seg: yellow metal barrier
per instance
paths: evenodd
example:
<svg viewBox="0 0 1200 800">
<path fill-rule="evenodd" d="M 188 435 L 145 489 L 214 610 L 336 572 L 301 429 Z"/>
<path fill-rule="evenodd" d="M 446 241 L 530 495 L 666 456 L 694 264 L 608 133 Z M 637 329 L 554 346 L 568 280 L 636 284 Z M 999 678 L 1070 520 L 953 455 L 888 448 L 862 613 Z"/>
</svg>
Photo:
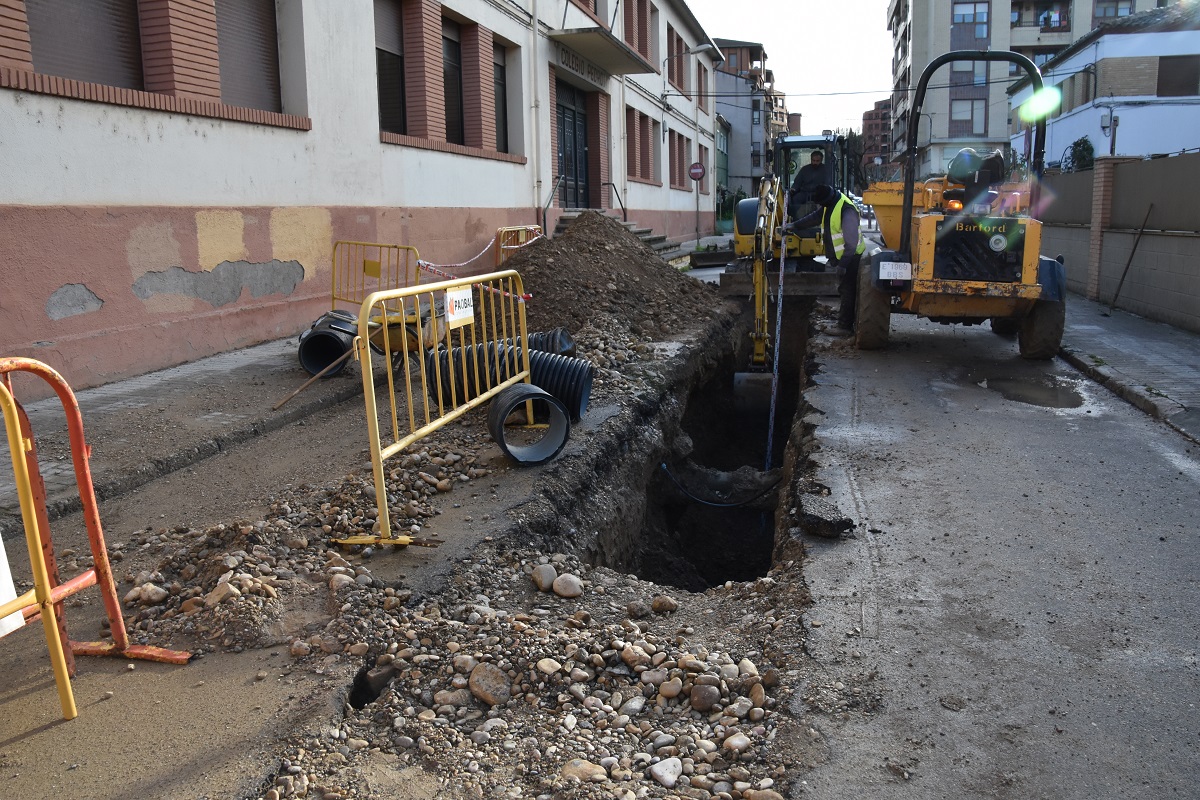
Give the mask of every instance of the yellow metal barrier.
<svg viewBox="0 0 1200 800">
<path fill-rule="evenodd" d="M 336 241 L 332 256 L 332 307 L 336 309 L 340 304 L 352 307 L 355 312 L 366 297 L 373 292 L 392 290 L 415 285 L 419 282 L 418 263 L 420 259 L 416 248 L 400 245 L 346 241 Z"/>
<path fill-rule="evenodd" d="M 382 543 L 402 546 L 414 543 L 412 537 L 391 531 L 383 463 L 415 441 L 488 401 L 506 387 L 530 379 L 528 349 L 514 347 L 514 338 L 527 336 L 524 287 L 518 272 L 507 270 L 484 275 L 373 293 L 365 298 L 358 314 L 358 335 L 355 339 L 355 356 L 360 362 L 378 511 L 378 535 L 337 540 L 344 545 Z M 372 358 L 373 344 L 382 351 L 388 392 L 384 408 L 388 430 L 382 431 Z M 413 320 L 407 325 L 408 335 L 372 340 L 379 318 Z M 532 407 L 527 407 L 527 419 L 532 419 Z"/>
<path fill-rule="evenodd" d="M 517 250 L 543 235 L 541 226 L 516 226 L 499 228 L 494 239 L 494 265 L 497 269 Z"/>
<path fill-rule="evenodd" d="M 58 373 L 39 361 L 15 358 L 0 358 L 0 413 L 3 414 L 35 588 L 0 605 L 0 637 L 41 616 L 64 719 L 71 720 L 78 715 L 69 679 L 75 670 L 73 655 L 115 655 L 181 664 L 191 659 L 189 653 L 129 643 L 106 550 L 88 463 L 90 451 L 84 440 L 81 415 L 74 393 Z M 67 422 L 73 462 L 94 566 L 64 583 L 59 580 L 45 502 L 45 488 L 38 465 L 35 440 L 26 413 L 14 396 L 10 372 L 27 372 L 47 380 L 62 402 Z M 114 642 L 71 642 L 67 636 L 63 600 L 92 585 L 99 585 Z"/>
</svg>

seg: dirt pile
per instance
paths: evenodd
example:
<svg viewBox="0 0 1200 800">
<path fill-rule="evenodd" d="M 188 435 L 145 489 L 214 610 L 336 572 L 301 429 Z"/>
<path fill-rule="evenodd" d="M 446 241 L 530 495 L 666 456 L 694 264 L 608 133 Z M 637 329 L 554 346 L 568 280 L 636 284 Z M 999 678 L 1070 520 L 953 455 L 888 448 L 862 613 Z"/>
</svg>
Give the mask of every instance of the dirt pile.
<svg viewBox="0 0 1200 800">
<path fill-rule="evenodd" d="M 530 331 L 565 327 L 574 334 L 591 324 L 602 329 L 604 320 L 616 320 L 629 334 L 661 338 L 695 326 L 697 320 L 710 316 L 721 301 L 713 287 L 690 278 L 664 262 L 655 252 L 613 218 L 590 211 L 582 213 L 560 238 L 538 240 L 514 254 L 504 265 L 521 273 L 526 290 L 534 296 L 526 311 Z"/>
</svg>

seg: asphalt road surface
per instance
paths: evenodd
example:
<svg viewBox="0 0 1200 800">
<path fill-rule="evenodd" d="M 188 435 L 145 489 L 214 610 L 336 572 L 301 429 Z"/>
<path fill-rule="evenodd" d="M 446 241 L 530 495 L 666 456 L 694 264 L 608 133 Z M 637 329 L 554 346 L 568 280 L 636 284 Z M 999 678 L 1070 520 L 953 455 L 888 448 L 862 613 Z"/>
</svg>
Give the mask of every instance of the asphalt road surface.
<svg viewBox="0 0 1200 800">
<path fill-rule="evenodd" d="M 1197 532 L 1200 507 L 1200 448 L 1082 377 L 1061 361 L 1029 363 L 1018 358 L 1015 344 L 982 328 L 949 327 L 894 316 L 890 350 L 863 354 L 841 344 L 817 355 L 822 368 L 808 397 L 816 409 L 819 473 L 842 510 L 860 523 L 853 539 L 811 541 L 806 571 L 816 603 L 810 612 L 810 652 L 833 673 L 871 673 L 884 699 L 879 713 L 824 721 L 831 759 L 793 788 L 799 795 L 826 798 L 1159 798 L 1200 796 L 1200 624 L 1200 555 Z"/>
</svg>

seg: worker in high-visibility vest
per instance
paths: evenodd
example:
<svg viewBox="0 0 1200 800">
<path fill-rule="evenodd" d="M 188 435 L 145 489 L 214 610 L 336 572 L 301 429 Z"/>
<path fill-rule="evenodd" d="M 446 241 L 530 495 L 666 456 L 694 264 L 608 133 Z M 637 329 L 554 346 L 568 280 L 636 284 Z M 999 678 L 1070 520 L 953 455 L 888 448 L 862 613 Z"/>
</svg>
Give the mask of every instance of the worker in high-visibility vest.
<svg viewBox="0 0 1200 800">
<path fill-rule="evenodd" d="M 811 227 L 820 220 L 828 265 L 835 266 L 839 276 L 839 309 L 837 327 L 829 332 L 838 336 L 848 336 L 853 333 L 857 295 L 857 279 L 861 257 L 865 250 L 865 244 L 860 235 L 860 219 L 856 205 L 848 196 L 828 185 L 820 185 L 812 192 L 812 198 L 819 208 L 794 222 L 791 227 L 795 230 Z"/>
</svg>

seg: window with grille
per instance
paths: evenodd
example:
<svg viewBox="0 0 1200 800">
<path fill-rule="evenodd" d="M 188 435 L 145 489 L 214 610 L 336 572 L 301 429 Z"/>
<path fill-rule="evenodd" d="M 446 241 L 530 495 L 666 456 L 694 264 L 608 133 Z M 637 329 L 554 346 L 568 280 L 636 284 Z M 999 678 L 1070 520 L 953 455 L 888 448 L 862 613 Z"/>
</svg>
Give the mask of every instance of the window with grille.
<svg viewBox="0 0 1200 800">
<path fill-rule="evenodd" d="M 374 0 L 377 81 L 380 127 L 382 131 L 400 134 L 407 134 L 404 79 L 402 15 L 399 0 Z"/>
<path fill-rule="evenodd" d="M 280 88 L 278 42 L 275 5 L 275 0 L 215 0 L 218 48 L 220 68 L 221 99 L 224 104 L 276 112 L 282 112 Z"/>
<path fill-rule="evenodd" d="M 137 0 L 25 0 L 33 68 L 38 73 L 128 89 L 143 90 L 144 84 Z"/>
<path fill-rule="evenodd" d="M 460 25 L 443 17 L 442 24 L 443 68 L 444 96 L 446 127 L 446 140 L 451 143 L 465 144 L 465 133 L 463 103 L 462 60 Z"/>
</svg>

